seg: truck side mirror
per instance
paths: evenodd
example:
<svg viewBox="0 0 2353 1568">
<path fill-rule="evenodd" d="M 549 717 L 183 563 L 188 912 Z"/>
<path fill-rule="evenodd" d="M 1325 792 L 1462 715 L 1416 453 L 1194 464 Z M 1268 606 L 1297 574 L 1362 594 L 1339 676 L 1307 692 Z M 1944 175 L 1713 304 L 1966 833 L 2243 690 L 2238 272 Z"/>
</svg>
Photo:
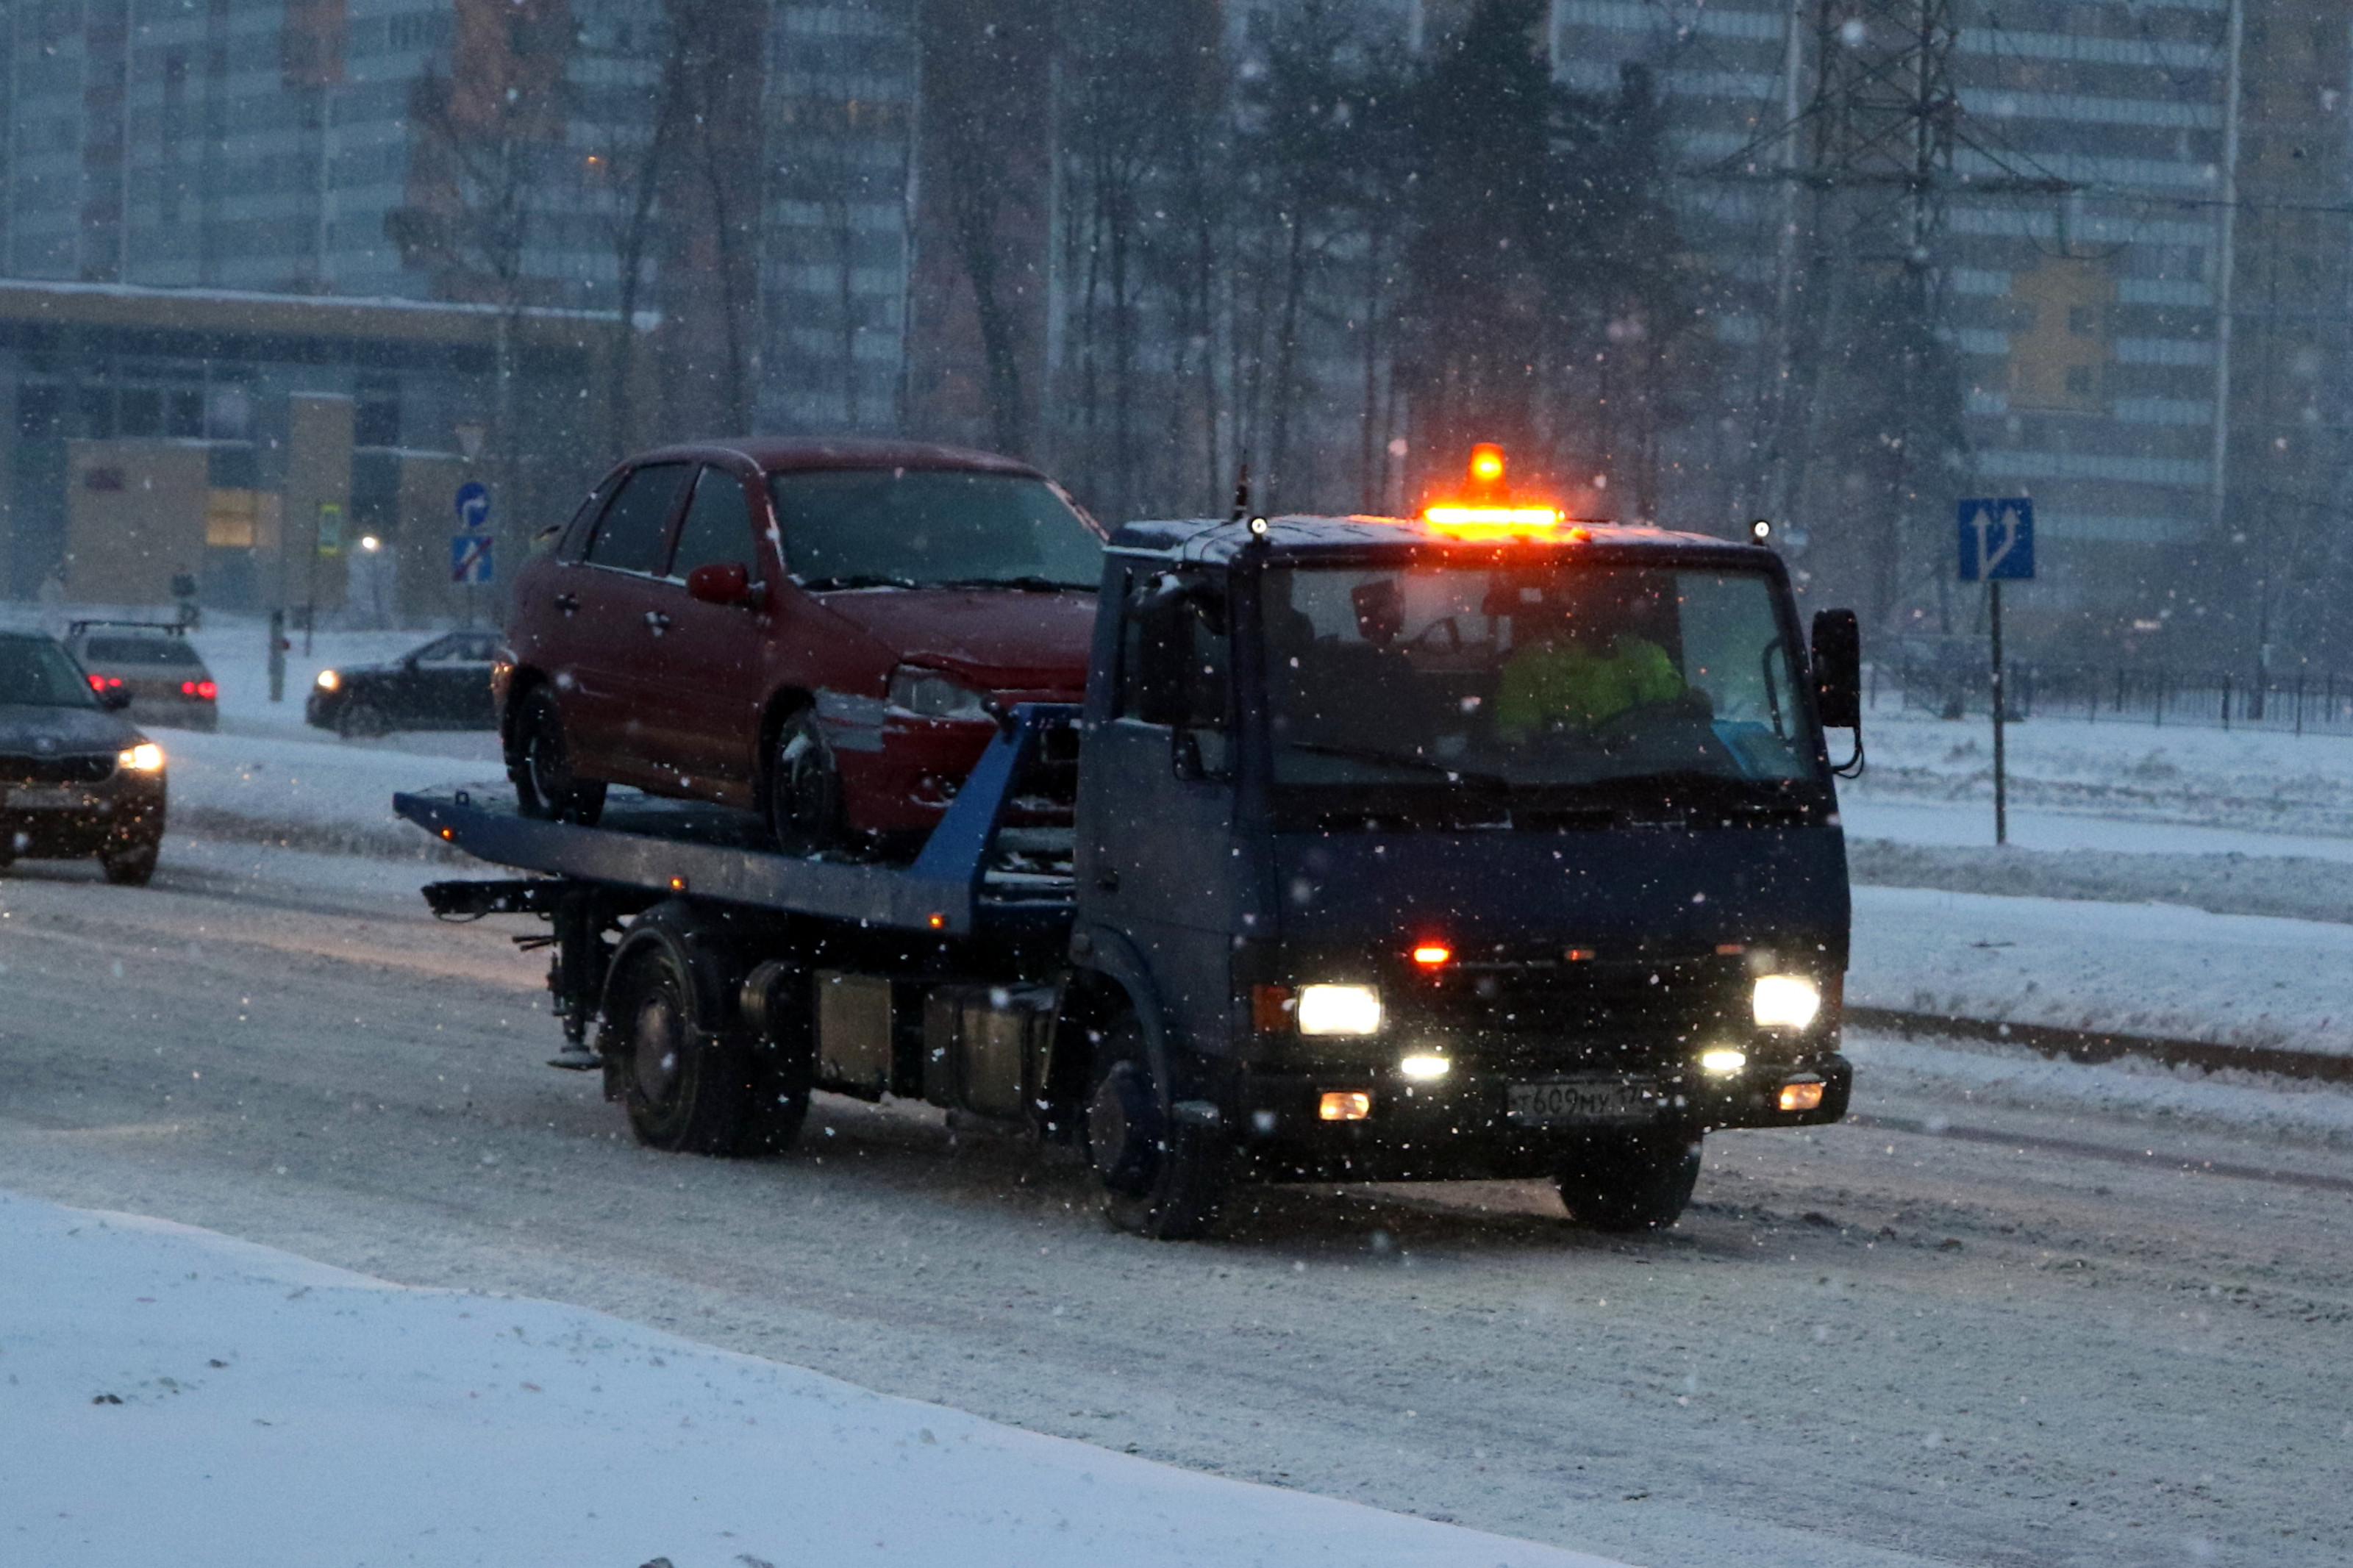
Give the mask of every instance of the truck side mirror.
<svg viewBox="0 0 2353 1568">
<path fill-rule="evenodd" d="M 723 605 L 741 605 L 748 604 L 753 597 L 748 568 L 740 563 L 719 563 L 694 567 L 687 575 L 686 585 L 690 596 L 699 602 Z"/>
<path fill-rule="evenodd" d="M 1815 613 L 1811 632 L 1811 663 L 1819 718 L 1826 728 L 1860 728 L 1862 705 L 1861 650 L 1858 617 L 1852 609 L 1827 609 Z"/>
</svg>

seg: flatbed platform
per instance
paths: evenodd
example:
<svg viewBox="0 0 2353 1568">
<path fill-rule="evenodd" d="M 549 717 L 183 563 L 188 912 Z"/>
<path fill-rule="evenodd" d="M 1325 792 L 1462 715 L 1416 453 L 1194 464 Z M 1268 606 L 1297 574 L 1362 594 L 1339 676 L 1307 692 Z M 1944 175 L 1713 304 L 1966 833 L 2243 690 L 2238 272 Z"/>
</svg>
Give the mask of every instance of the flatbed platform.
<svg viewBox="0 0 2353 1568">
<path fill-rule="evenodd" d="M 1068 827 L 1008 825 L 1019 804 L 1016 795 L 1048 734 L 1072 731 L 1076 708 L 1034 704 L 1017 710 L 1010 727 L 994 741 L 912 864 L 780 854 L 755 816 L 726 808 L 616 794 L 596 826 L 523 816 L 505 784 L 395 795 L 395 813 L 481 860 L 522 871 L 891 929 L 969 936 L 997 923 L 1029 925 L 1069 918 L 1072 905 Z"/>
</svg>

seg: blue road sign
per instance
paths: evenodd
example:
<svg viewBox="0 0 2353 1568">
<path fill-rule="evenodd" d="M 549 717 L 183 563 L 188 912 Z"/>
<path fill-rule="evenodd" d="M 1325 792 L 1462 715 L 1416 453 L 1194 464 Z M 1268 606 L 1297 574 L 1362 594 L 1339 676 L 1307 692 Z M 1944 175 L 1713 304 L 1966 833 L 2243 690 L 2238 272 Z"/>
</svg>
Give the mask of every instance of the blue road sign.
<svg viewBox="0 0 2353 1568">
<path fill-rule="evenodd" d="M 459 486 L 454 498 L 454 510 L 461 526 L 469 530 L 480 530 L 487 524 L 491 510 L 491 496 L 487 486 L 479 480 L 470 480 Z"/>
<path fill-rule="evenodd" d="M 1959 575 L 1961 581 L 2031 580 L 2035 576 L 2033 506 L 2031 498 L 1965 499 L 1957 506 L 1957 539 Z"/>
<path fill-rule="evenodd" d="M 488 585 L 495 581 L 493 541 L 488 534 L 460 533 L 451 537 L 451 580 L 454 584 Z"/>
</svg>

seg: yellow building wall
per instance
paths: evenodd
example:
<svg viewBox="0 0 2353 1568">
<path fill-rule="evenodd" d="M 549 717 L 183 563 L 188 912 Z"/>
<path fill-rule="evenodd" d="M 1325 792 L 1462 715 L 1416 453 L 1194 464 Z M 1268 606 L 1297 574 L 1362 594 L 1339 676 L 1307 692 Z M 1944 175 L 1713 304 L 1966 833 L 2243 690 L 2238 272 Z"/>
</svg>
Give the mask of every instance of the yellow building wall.
<svg viewBox="0 0 2353 1568">
<path fill-rule="evenodd" d="M 172 579 L 178 570 L 200 571 L 206 540 L 208 452 L 202 443 L 142 440 L 77 440 L 68 442 L 68 526 L 66 588 L 71 600 L 105 605 L 170 605 Z"/>
</svg>

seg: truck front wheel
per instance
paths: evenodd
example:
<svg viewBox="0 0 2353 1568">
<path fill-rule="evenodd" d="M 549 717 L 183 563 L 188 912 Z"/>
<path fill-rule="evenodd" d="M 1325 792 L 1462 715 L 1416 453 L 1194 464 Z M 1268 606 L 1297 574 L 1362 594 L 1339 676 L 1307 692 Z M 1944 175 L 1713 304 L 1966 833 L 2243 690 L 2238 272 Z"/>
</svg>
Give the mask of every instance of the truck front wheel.
<svg viewBox="0 0 2353 1568">
<path fill-rule="evenodd" d="M 601 1054 L 617 1067 L 627 1114 L 638 1138 L 649 1146 L 677 1152 L 723 1155 L 737 1152 L 746 1127 L 755 1071 L 749 1041 L 740 1030 L 705 1021 L 681 944 L 660 939 L 634 943 L 619 956 L 607 991 Z"/>
<path fill-rule="evenodd" d="M 1595 1135 L 1556 1169 L 1555 1181 L 1566 1207 L 1574 1218 L 1606 1233 L 1637 1233 L 1672 1227 L 1692 1196 L 1701 1162 L 1702 1140 L 1699 1132 L 1680 1130 Z"/>
<path fill-rule="evenodd" d="M 1092 1088 L 1085 1113 L 1086 1147 L 1103 1190 L 1106 1215 L 1120 1228 L 1156 1239 L 1187 1239 L 1203 1235 L 1219 1216 L 1229 1184 L 1230 1154 L 1216 1125 L 1166 1116 L 1149 1068 L 1141 1025 L 1131 1016 L 1106 1029 L 1096 1048 Z"/>
</svg>

